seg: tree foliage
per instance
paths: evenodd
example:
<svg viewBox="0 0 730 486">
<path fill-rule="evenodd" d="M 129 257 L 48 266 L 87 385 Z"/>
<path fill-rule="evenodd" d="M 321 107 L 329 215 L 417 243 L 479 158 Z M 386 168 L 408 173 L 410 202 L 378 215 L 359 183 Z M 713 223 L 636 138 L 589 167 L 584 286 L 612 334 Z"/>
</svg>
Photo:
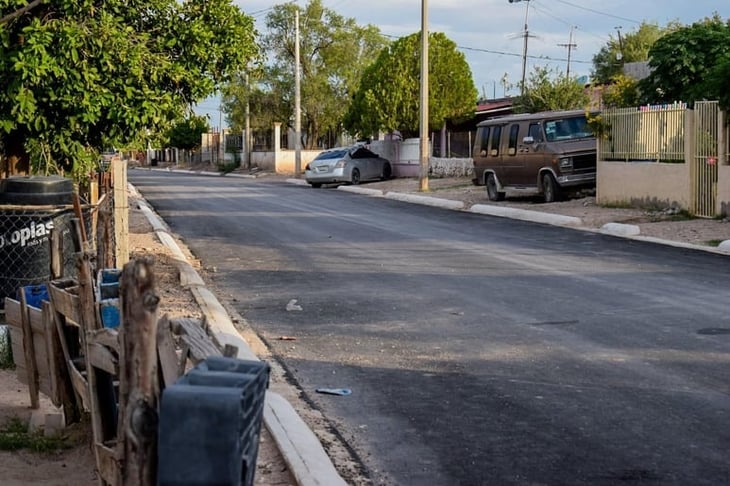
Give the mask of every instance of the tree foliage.
<svg viewBox="0 0 730 486">
<path fill-rule="evenodd" d="M 638 82 L 634 79 L 620 73 L 612 78 L 610 84 L 606 84 L 602 97 L 603 105 L 607 108 L 617 108 L 637 106 L 640 102 L 640 98 L 638 86 Z"/>
<path fill-rule="evenodd" d="M 244 14 L 228 0 L 81 0 L 44 0 L 39 6 L 0 25 L 0 142 L 10 162 L 9 173 L 27 170 L 28 154 L 35 165 L 52 162 L 81 177 L 100 151 L 111 146 L 121 147 L 142 139 L 148 131 L 160 131 L 191 108 L 191 104 L 205 98 L 257 55 L 252 18 Z M 18 0 L 0 0 L 0 16 L 5 17 L 27 2 Z"/>
<path fill-rule="evenodd" d="M 375 26 L 358 26 L 354 19 L 346 18 L 323 6 L 322 0 L 310 0 L 300 14 L 300 48 L 302 133 L 306 135 L 302 145 L 308 148 L 316 147 L 326 134 L 332 140 L 342 132 L 342 121 L 364 69 L 387 42 Z M 227 88 L 224 107 L 228 117 L 235 127 L 241 127 L 244 123 L 246 101 L 249 101 L 252 126 L 265 126 L 275 120 L 293 126 L 294 109 L 295 12 L 299 7 L 291 1 L 274 7 L 266 19 L 267 32 L 262 43 L 268 57 L 266 67 L 249 74 L 249 86 L 242 77 Z"/>
<path fill-rule="evenodd" d="M 516 99 L 513 109 L 517 112 L 533 113 L 547 111 L 578 109 L 586 108 L 590 99 L 583 86 L 575 77 L 568 77 L 557 71 L 544 67 L 536 66 L 526 79 L 524 93 Z"/>
<path fill-rule="evenodd" d="M 192 150 L 196 149 L 201 145 L 202 135 L 207 132 L 209 128 L 205 117 L 202 116 L 190 115 L 186 119 L 175 122 L 172 126 L 166 133 L 170 146 L 185 150 Z"/>
<path fill-rule="evenodd" d="M 592 76 L 595 82 L 602 84 L 609 84 L 616 76 L 621 74 L 623 64 L 631 62 L 649 61 L 649 51 L 656 41 L 664 35 L 680 27 L 675 21 L 664 28 L 655 23 L 642 22 L 637 29 L 626 33 L 619 42 L 618 36 L 611 35 L 608 42 L 593 56 L 593 71 Z"/>
<path fill-rule="evenodd" d="M 389 131 L 399 131 L 406 137 L 415 135 L 419 132 L 420 112 L 420 73 L 421 43 L 420 32 L 399 39 L 381 52 L 376 61 L 365 71 L 345 123 L 346 128 L 352 133 L 370 135 L 380 130 Z M 459 52 L 455 43 L 441 33 L 430 33 L 429 39 L 429 124 L 431 129 L 440 129 L 447 120 L 456 120 L 474 114 L 478 94 L 474 84 L 471 71 L 463 53 Z"/>
<path fill-rule="evenodd" d="M 650 50 L 650 64 L 652 71 L 650 76 L 640 82 L 640 87 L 646 102 L 652 103 L 681 101 L 690 103 L 702 99 L 727 99 L 727 77 L 730 60 L 730 21 L 725 22 L 717 14 L 711 17 L 679 29 L 659 39 Z"/>
</svg>

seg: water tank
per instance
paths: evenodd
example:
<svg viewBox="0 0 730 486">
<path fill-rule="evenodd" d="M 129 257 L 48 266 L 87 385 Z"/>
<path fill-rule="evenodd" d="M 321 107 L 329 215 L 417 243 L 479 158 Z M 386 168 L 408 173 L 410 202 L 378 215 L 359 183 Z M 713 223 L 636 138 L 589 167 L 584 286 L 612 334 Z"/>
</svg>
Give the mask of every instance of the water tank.
<svg viewBox="0 0 730 486">
<path fill-rule="evenodd" d="M 14 176 L 0 181 L 0 308 L 4 307 L 4 297 L 17 298 L 18 289 L 25 286 L 42 284 L 48 281 L 50 276 L 50 255 L 49 236 L 52 228 L 59 228 L 62 232 L 64 243 L 64 259 L 67 269 L 74 269 L 73 252 L 73 245 L 70 235 L 72 211 L 73 181 L 59 176 Z M 63 206 L 67 208 L 54 208 L 48 206 Z"/>
</svg>

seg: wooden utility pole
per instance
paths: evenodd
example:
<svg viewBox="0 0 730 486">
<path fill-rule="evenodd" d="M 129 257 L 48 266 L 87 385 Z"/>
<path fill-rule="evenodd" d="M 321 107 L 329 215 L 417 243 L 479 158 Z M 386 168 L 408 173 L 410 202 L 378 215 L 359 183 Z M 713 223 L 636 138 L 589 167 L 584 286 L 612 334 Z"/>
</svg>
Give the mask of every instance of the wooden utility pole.
<svg viewBox="0 0 730 486">
<path fill-rule="evenodd" d="M 573 33 L 575 27 L 571 26 L 569 40 L 568 44 L 563 43 L 559 43 L 558 46 L 567 48 L 567 63 L 566 78 L 570 78 L 570 72 L 571 54 L 573 48 L 577 48 L 577 44 L 573 43 Z"/>
</svg>

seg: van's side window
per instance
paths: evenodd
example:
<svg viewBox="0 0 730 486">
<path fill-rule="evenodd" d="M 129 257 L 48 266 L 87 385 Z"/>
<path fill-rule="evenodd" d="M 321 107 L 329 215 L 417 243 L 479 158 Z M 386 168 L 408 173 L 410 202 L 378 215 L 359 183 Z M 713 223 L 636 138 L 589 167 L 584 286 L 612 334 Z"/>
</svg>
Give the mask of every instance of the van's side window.
<svg viewBox="0 0 730 486">
<path fill-rule="evenodd" d="M 498 156 L 500 147 L 501 130 L 502 126 L 495 126 L 492 133 L 490 148 L 490 155 L 494 156 Z"/>
<path fill-rule="evenodd" d="M 480 127 L 478 134 L 479 138 L 477 142 L 477 148 L 476 153 L 483 155 L 481 156 L 487 155 L 489 148 L 489 143 L 490 127 L 486 126 L 484 127 Z"/>
<path fill-rule="evenodd" d="M 514 124 L 510 126 L 509 139 L 508 154 L 512 156 L 516 154 L 516 149 L 518 140 L 519 130 L 519 124 Z"/>
<path fill-rule="evenodd" d="M 528 136 L 532 137 L 535 143 L 536 142 L 542 142 L 543 138 L 541 129 L 540 124 L 534 123 L 529 125 L 529 132 Z"/>
</svg>

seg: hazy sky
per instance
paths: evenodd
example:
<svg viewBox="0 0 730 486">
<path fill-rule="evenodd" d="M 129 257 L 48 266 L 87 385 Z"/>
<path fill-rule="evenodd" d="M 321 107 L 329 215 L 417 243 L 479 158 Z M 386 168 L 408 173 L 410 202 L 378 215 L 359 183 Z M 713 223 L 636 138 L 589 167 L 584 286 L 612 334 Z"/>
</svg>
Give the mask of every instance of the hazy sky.
<svg viewBox="0 0 730 486">
<path fill-rule="evenodd" d="M 570 72 L 576 75 L 590 75 L 592 57 L 612 36 L 616 38 L 618 26 L 625 33 L 636 29 L 641 21 L 657 22 L 662 26 L 673 19 L 688 24 L 717 12 L 725 19 L 730 18 L 730 0 L 534 0 L 511 3 L 507 0 L 428 0 L 429 31 L 443 32 L 458 45 L 467 58 L 480 96 L 500 97 L 504 94 L 500 81 L 506 72 L 510 83 L 520 82 L 522 72 L 523 32 L 526 11 L 529 33 L 535 37 L 529 39 L 527 69 L 535 65 L 547 66 L 566 70 L 567 48 L 557 44 L 569 44 L 570 31 L 573 26 L 573 43 L 578 46 L 572 50 Z M 324 5 L 345 17 L 352 18 L 360 25 L 373 24 L 380 28 L 382 34 L 395 37 L 411 34 L 420 30 L 422 1 L 417 0 L 323 0 Z M 284 2 L 266 0 L 233 0 L 247 13 L 254 16 L 259 32 L 265 31 L 265 16 L 273 6 Z M 214 98 L 200 103 L 197 112 L 209 114 L 211 126 L 219 126 L 221 118 L 218 111 L 218 100 Z M 306 5 L 306 0 L 294 2 L 302 6 Z"/>
</svg>

